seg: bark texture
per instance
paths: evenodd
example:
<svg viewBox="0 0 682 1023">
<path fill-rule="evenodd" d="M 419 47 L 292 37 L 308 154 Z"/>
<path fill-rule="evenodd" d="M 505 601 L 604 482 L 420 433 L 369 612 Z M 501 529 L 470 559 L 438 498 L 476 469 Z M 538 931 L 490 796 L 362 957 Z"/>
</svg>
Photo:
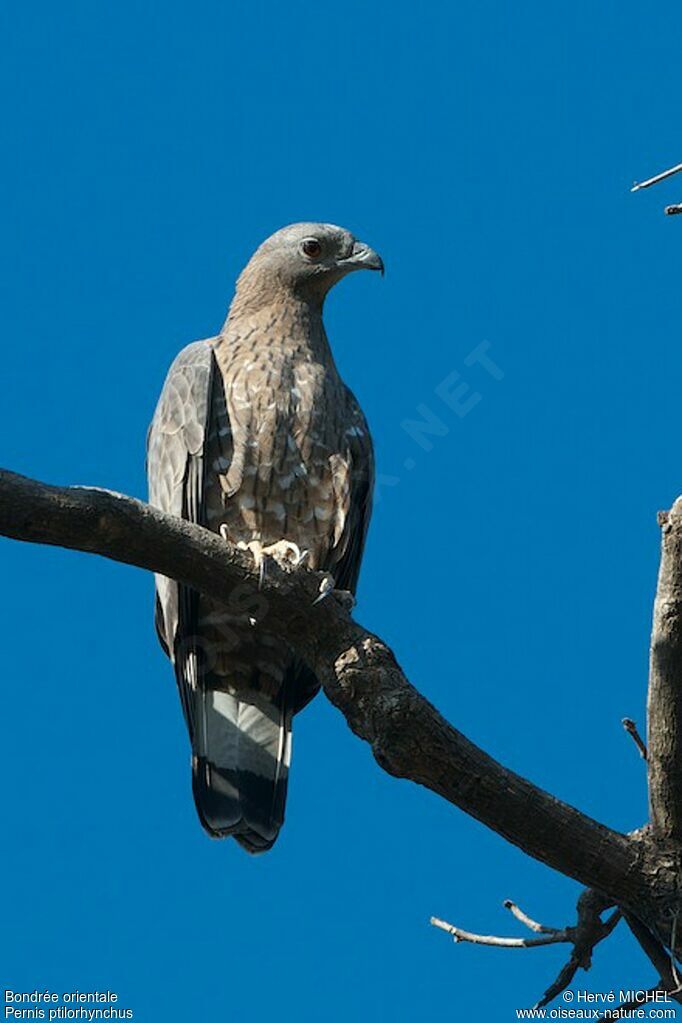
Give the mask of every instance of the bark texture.
<svg viewBox="0 0 682 1023">
<path fill-rule="evenodd" d="M 657 838 L 682 842 L 682 499 L 678 499 L 669 513 L 660 514 L 659 519 L 662 530 L 662 549 L 657 591 L 654 607 L 650 662 L 650 676 L 648 700 L 648 759 L 650 812 L 652 827 Z"/>
</svg>

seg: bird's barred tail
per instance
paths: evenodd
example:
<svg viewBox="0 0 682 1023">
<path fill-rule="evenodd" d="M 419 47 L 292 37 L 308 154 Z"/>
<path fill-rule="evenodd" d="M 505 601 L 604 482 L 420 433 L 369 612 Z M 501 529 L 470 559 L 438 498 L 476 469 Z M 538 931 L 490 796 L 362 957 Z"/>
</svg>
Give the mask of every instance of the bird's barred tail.
<svg viewBox="0 0 682 1023">
<path fill-rule="evenodd" d="M 198 813 L 204 827 L 214 837 L 233 836 L 248 851 L 254 853 L 268 850 L 274 844 L 283 823 L 291 748 L 291 711 L 288 706 L 285 686 L 277 696 L 257 692 L 240 692 L 239 696 L 209 687 L 201 687 L 196 696 L 193 753 L 193 792 Z"/>
</svg>

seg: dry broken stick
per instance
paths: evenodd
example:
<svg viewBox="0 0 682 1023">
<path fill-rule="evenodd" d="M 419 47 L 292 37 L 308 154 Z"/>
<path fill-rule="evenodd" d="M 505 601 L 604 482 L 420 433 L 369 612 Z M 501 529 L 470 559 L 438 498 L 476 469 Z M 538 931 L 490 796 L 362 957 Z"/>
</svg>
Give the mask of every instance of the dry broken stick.
<svg viewBox="0 0 682 1023">
<path fill-rule="evenodd" d="M 503 904 L 505 908 L 509 910 L 515 918 L 527 927 L 537 933 L 543 933 L 547 934 L 556 933 L 558 929 L 546 926 L 529 917 L 519 906 L 510 900 L 505 900 Z"/>
<path fill-rule="evenodd" d="M 679 164 L 644 181 L 636 184 L 631 188 L 631 192 L 635 192 L 647 188 L 660 182 L 682 171 L 682 164 Z M 675 204 L 665 207 L 665 213 L 669 215 L 673 215 L 682 213 L 682 204 Z"/>
<path fill-rule="evenodd" d="M 520 938 L 478 934 L 465 930 L 433 916 L 429 922 L 434 926 L 450 934 L 456 943 L 464 942 L 502 948 L 525 948 L 540 947 L 558 943 L 567 943 L 573 941 L 564 930 L 556 930 L 549 928 L 542 928 L 543 937 L 535 938 Z"/>
<path fill-rule="evenodd" d="M 631 736 L 637 747 L 642 758 L 646 761 L 648 757 L 647 747 L 640 735 L 634 720 L 626 717 L 622 719 L 622 724 L 627 733 Z"/>
<path fill-rule="evenodd" d="M 635 192 L 647 188 L 660 182 L 682 171 L 682 164 L 679 164 L 644 181 L 636 184 L 631 188 L 631 192 Z"/>
<path fill-rule="evenodd" d="M 517 919 L 532 931 L 543 936 L 535 938 L 519 938 L 477 934 L 462 929 L 438 918 L 431 918 L 431 924 L 449 933 L 455 942 L 465 942 L 501 948 L 533 948 L 568 942 L 573 948 L 568 961 L 533 1008 L 539 1009 L 545 1006 L 567 988 L 579 968 L 586 970 L 590 969 L 592 953 L 596 945 L 610 935 L 621 917 L 620 909 L 615 909 L 606 920 L 601 920 L 601 914 L 613 906 L 613 901 L 593 890 L 587 889 L 580 896 L 577 906 L 578 919 L 576 925 L 563 928 L 550 927 L 534 920 L 510 900 L 505 900 L 504 905 Z"/>
</svg>

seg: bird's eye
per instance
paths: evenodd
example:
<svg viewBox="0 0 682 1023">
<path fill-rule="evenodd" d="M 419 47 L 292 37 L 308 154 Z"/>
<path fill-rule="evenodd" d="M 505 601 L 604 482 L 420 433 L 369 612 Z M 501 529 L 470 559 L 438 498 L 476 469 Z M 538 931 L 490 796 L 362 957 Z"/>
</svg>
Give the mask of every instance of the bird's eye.
<svg viewBox="0 0 682 1023">
<path fill-rule="evenodd" d="M 322 247 L 319 241 L 314 238 L 310 238 L 303 241 L 302 246 L 302 250 L 306 256 L 313 259 L 317 258 L 321 255 Z"/>
</svg>

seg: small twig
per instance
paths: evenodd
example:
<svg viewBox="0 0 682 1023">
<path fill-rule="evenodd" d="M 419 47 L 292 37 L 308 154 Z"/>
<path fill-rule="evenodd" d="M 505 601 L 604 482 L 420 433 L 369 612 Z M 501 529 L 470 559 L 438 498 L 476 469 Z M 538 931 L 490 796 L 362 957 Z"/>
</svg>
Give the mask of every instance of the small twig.
<svg viewBox="0 0 682 1023">
<path fill-rule="evenodd" d="M 510 900 L 505 900 L 504 905 L 523 925 L 543 936 L 536 938 L 513 938 L 478 934 L 466 931 L 438 918 L 431 918 L 431 924 L 450 934 L 456 942 L 465 942 L 502 948 L 530 948 L 562 943 L 572 944 L 573 948 L 568 961 L 534 1008 L 539 1009 L 545 1006 L 569 986 L 579 967 L 587 971 L 591 965 L 591 956 L 596 945 L 609 936 L 621 918 L 621 911 L 617 909 L 605 920 L 601 920 L 601 914 L 613 905 L 613 901 L 596 891 L 587 888 L 578 899 L 576 926 L 557 929 L 545 926 L 532 919 Z"/>
<path fill-rule="evenodd" d="M 531 918 L 521 910 L 519 906 L 510 900 L 505 900 L 503 904 L 505 908 L 509 910 L 515 918 L 530 929 L 537 933 L 556 934 L 559 929 L 547 926 L 539 923 Z"/>
<path fill-rule="evenodd" d="M 679 164 L 642 182 L 636 184 L 631 188 L 631 192 L 635 192 L 649 187 L 676 174 L 682 170 L 682 164 Z"/>
<path fill-rule="evenodd" d="M 434 926 L 449 933 L 456 943 L 463 942 L 502 948 L 526 948 L 539 947 L 557 943 L 568 942 L 572 940 L 565 931 L 558 931 L 541 938 L 516 938 L 477 934 L 466 931 L 438 918 L 432 917 L 429 922 Z"/>
<path fill-rule="evenodd" d="M 635 192 L 647 188 L 660 182 L 682 171 L 682 164 L 679 164 L 642 182 L 636 184 L 631 188 L 631 192 Z M 665 206 L 665 214 L 670 215 L 682 214 L 682 203 Z"/>
<path fill-rule="evenodd" d="M 672 923 L 671 929 L 670 952 L 670 966 L 676 989 L 680 989 L 681 983 L 676 961 L 676 955 L 677 929 L 679 912 L 675 912 Z"/>
<path fill-rule="evenodd" d="M 637 747 L 643 759 L 646 761 L 648 757 L 647 747 L 639 733 L 635 721 L 626 717 L 622 719 L 622 724 L 627 733 L 631 736 Z"/>
</svg>

